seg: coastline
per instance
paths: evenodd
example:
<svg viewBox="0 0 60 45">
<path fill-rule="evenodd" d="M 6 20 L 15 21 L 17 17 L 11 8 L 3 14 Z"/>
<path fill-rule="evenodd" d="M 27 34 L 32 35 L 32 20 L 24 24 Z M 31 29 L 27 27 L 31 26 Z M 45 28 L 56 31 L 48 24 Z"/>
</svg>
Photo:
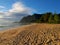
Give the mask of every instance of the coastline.
<svg viewBox="0 0 60 45">
<path fill-rule="evenodd" d="M 33 43 L 33 44 L 37 44 L 38 45 L 38 43 L 40 44 L 42 43 L 42 44 L 48 44 L 48 41 L 50 43 L 50 40 L 52 43 L 51 45 L 53 45 L 53 44 L 59 44 L 60 45 L 60 24 L 54 24 L 52 25 L 52 24 L 38 24 L 38 23 L 33 23 L 28 25 L 24 25 L 19 27 L 16 27 L 16 28 L 11 28 L 12 29 L 4 30 L 4 31 L 0 31 L 0 41 L 1 41 L 0 45 L 7 45 L 7 44 L 13 44 L 16 45 L 17 43 L 18 45 L 22 45 L 24 43 L 24 41 L 27 41 L 27 44 L 32 42 L 31 41 L 35 42 L 36 40 L 33 39 L 37 39 L 38 42 L 37 43 Z M 14 42 L 16 42 L 14 43 Z M 29 39 L 30 39 L 30 40 Z M 46 40 L 45 40 L 46 39 Z M 57 39 L 58 39 L 58 40 Z M 2 40 L 2 41 L 1 40 Z M 28 41 L 29 40 L 29 41 Z M 51 40 L 52 40 L 52 41 Z M 30 41 L 30 42 L 29 41 Z M 43 42 L 42 42 L 43 41 Z M 45 41 L 45 42 L 44 42 Z M 23 42 L 23 43 L 22 42 Z M 53 43 L 54 42 L 54 43 Z M 21 43 L 21 44 L 20 44 Z M 25 45 L 25 44 L 24 45 Z"/>
<path fill-rule="evenodd" d="M 31 24 L 24 25 L 13 27 L 7 29 L 1 30 L 0 29 L 0 33 L 9 31 L 13 30 L 17 30 L 21 28 L 22 29 L 26 27 L 33 26 L 31 25 L 36 25 L 38 23 L 33 23 Z"/>
<path fill-rule="evenodd" d="M 27 29 L 28 28 L 30 30 L 29 27 L 35 28 L 34 27 L 39 28 L 39 26 L 42 26 L 40 28 L 44 28 L 45 27 L 45 28 L 51 28 L 52 29 L 52 28 L 59 28 L 60 27 L 60 24 L 31 23 L 32 24 L 22 25 L 22 26 L 17 26 L 17 27 L 8 28 L 8 29 L 2 30 L 0 31 L 1 34 L 3 32 L 4 33 L 4 32 L 12 31 L 12 30 L 15 31 L 15 30 L 19 31 L 20 30 L 21 31 L 22 30 L 22 31 L 25 30 L 25 28 Z M 47 25 L 49 25 L 48 27 Z M 33 27 L 33 26 L 35 26 Z"/>
</svg>

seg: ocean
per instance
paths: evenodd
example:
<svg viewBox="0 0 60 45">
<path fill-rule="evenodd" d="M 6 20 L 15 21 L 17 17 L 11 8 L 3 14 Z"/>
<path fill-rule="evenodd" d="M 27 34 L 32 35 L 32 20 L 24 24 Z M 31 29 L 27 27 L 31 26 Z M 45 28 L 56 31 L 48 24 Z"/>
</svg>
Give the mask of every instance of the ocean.
<svg viewBox="0 0 60 45">
<path fill-rule="evenodd" d="M 16 27 L 21 26 L 21 24 L 19 23 L 0 23 L 0 31 L 3 30 L 4 30 Z"/>
</svg>

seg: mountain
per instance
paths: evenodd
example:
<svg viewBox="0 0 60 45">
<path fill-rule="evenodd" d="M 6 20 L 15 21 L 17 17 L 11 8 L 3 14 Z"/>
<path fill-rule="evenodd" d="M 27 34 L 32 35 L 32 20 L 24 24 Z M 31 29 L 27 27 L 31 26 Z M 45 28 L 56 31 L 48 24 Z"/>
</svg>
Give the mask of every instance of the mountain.
<svg viewBox="0 0 60 45">
<path fill-rule="evenodd" d="M 22 18 L 20 22 L 21 23 L 33 23 L 34 22 L 41 17 L 42 13 L 41 15 L 39 14 L 32 14 L 34 15 L 29 15 Z"/>
<path fill-rule="evenodd" d="M 40 14 L 36 14 L 30 15 L 23 17 L 20 21 L 20 23 L 60 23 L 60 14 L 58 14 L 54 13 L 54 14 L 50 12 L 46 12 L 48 13 Z"/>
</svg>

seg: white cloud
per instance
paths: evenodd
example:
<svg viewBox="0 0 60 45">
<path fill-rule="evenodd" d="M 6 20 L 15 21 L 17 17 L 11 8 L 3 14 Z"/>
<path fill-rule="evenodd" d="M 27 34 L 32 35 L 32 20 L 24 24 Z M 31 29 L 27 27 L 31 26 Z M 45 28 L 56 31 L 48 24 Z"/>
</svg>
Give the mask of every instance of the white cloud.
<svg viewBox="0 0 60 45">
<path fill-rule="evenodd" d="M 0 16 L 0 18 L 4 18 L 4 16 Z"/>
<path fill-rule="evenodd" d="M 21 2 L 17 2 L 13 4 L 11 9 L 8 10 L 7 14 L 10 15 L 17 13 L 24 14 L 31 14 L 34 10 L 35 12 L 35 10 L 26 6 Z"/>
<path fill-rule="evenodd" d="M 3 18 L 4 18 L 4 12 L 0 12 L 0 19 Z"/>
<path fill-rule="evenodd" d="M 4 6 L 0 6 L 1 9 L 6 8 Z"/>
<path fill-rule="evenodd" d="M 18 3 L 14 3 L 12 6 L 12 9 L 9 10 L 9 12 L 21 12 L 25 11 L 25 7 L 26 8 L 22 3 L 16 2 Z"/>
<path fill-rule="evenodd" d="M 0 12 L 0 19 L 11 18 L 10 16 L 6 16 L 8 15 L 4 12 Z"/>
<path fill-rule="evenodd" d="M 20 19 L 20 18 L 27 15 L 32 14 L 32 12 L 35 12 L 35 10 L 31 8 L 26 6 L 21 2 L 17 2 L 13 4 L 12 3 L 12 8 L 10 9 L 6 12 L 4 12 L 0 13 L 0 18 L 9 19 L 9 20 L 13 19 L 13 18 L 21 20 Z M 0 8 L 6 8 L 4 6 L 0 6 Z M 0 12 L 1 12 L 1 11 L 0 10 Z"/>
</svg>

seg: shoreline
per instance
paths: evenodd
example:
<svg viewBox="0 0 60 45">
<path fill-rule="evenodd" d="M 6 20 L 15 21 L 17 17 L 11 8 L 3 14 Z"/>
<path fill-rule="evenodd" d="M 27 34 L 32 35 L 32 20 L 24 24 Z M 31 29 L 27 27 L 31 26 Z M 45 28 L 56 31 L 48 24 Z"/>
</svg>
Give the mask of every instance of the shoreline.
<svg viewBox="0 0 60 45">
<path fill-rule="evenodd" d="M 36 42 L 37 41 L 38 43 L 40 43 L 40 44 L 43 43 L 43 44 L 46 44 L 51 41 L 52 42 L 52 44 L 59 44 L 60 45 L 60 24 L 55 25 L 55 24 L 52 25 L 52 24 L 37 24 L 36 22 L 35 24 L 24 25 L 20 27 L 12 28 L 10 29 L 2 31 L 2 32 L 0 31 L 0 41 L 2 42 L 0 43 L 1 45 L 14 44 L 14 45 L 18 44 L 21 45 L 26 42 L 25 41 L 27 41 L 27 44 L 28 44 L 28 41 L 30 41 L 29 43 L 30 45 L 31 41 Z M 33 44 L 37 44 L 37 43 L 33 43 Z M 34 39 L 36 39 L 35 41 Z M 54 41 L 55 43 L 53 43 Z M 22 43 L 22 42 L 24 42 Z M 45 40 L 46 39 L 46 40 Z M 57 39 L 58 39 L 58 40 Z M 52 41 L 51 40 L 52 40 Z M 42 41 L 43 41 L 43 42 Z M 45 41 L 45 42 L 44 42 Z M 15 42 L 15 43 L 14 42 Z M 41 42 L 41 43 L 40 43 Z M 46 43 L 47 42 L 47 43 Z M 21 44 L 20 44 L 21 43 Z M 50 43 L 49 43 L 50 44 Z M 25 45 L 25 44 L 24 45 Z"/>
<path fill-rule="evenodd" d="M 12 30 L 23 30 L 24 28 L 29 28 L 31 25 L 33 29 L 33 26 L 35 26 L 38 27 L 40 25 L 41 26 L 43 25 L 43 27 L 47 28 L 46 25 L 50 25 L 48 26 L 50 28 L 51 27 L 51 28 L 54 27 L 54 25 L 55 25 L 55 27 L 57 26 L 59 28 L 60 26 L 57 25 L 60 25 L 60 24 L 32 23 L 31 24 L 27 24 L 27 25 L 21 25 L 22 26 L 12 27 L 12 28 L 4 29 L 4 30 L 0 30 L 0 34 L 2 32 L 12 31 Z M 52 27 L 51 25 L 53 25 Z M 37 25 L 37 26 L 36 25 Z"/>
<path fill-rule="evenodd" d="M 13 27 L 7 28 L 9 29 L 0 30 L 0 34 L 2 32 L 6 32 L 12 30 L 16 30 L 21 28 L 28 27 L 32 25 L 36 25 L 38 23 L 34 23 L 30 24 L 24 25 Z"/>
</svg>

